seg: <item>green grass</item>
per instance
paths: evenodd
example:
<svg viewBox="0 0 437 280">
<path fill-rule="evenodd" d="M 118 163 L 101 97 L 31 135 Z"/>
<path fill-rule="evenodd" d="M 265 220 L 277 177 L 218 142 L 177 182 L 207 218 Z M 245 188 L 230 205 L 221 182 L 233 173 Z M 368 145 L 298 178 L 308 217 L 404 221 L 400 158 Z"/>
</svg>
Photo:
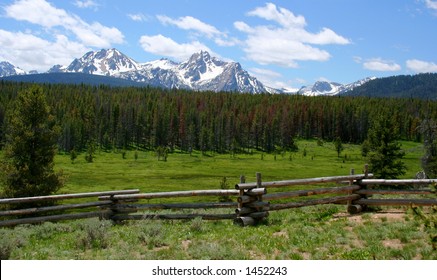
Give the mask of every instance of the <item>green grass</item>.
<svg viewBox="0 0 437 280">
<path fill-rule="evenodd" d="M 149 192 L 179 190 L 212 189 L 219 189 L 221 178 L 226 177 L 231 186 L 239 182 L 240 175 L 245 175 L 248 182 L 256 181 L 255 172 L 261 172 L 263 181 L 268 181 L 325 176 L 348 175 L 351 168 L 355 169 L 356 174 L 362 173 L 365 162 L 361 155 L 359 146 L 346 144 L 340 158 L 336 154 L 333 143 L 326 143 L 322 146 L 318 146 L 316 141 L 298 141 L 299 151 L 295 153 L 287 153 L 283 155 L 275 155 L 256 152 L 249 154 L 239 154 L 232 158 L 229 154 L 213 154 L 203 155 L 195 151 L 191 156 L 185 153 L 176 152 L 169 154 L 168 161 L 158 161 L 153 152 L 138 151 L 138 159 L 134 160 L 134 151 L 127 151 L 126 159 L 122 159 L 122 153 L 110 152 L 101 152 L 97 153 L 93 163 L 86 163 L 84 154 L 80 154 L 73 165 L 68 155 L 60 155 L 56 157 L 56 167 L 63 170 L 66 177 L 66 186 L 60 191 L 72 193 L 139 188 L 142 192 Z M 416 172 L 421 170 L 419 159 L 422 155 L 422 145 L 417 143 L 403 142 L 403 146 L 406 152 L 405 162 L 408 168 L 405 178 L 413 178 Z M 303 149 L 307 150 L 307 155 L 303 156 Z"/>
<path fill-rule="evenodd" d="M 272 212 L 266 221 L 255 227 L 237 227 L 230 220 L 216 221 L 204 221 L 200 219 L 185 221 L 170 221 L 150 220 L 127 222 L 121 225 L 113 225 L 108 221 L 93 219 L 36 225 L 26 225 L 0 229 L 0 259 L 436 259 L 437 255 L 429 243 L 428 236 L 421 228 L 420 223 L 409 214 L 393 220 L 390 216 L 376 216 L 375 212 L 352 216 L 345 213 L 345 206 L 333 205 L 321 205 L 310 207 Z M 248 181 L 255 181 L 255 172 L 261 172 L 263 181 L 342 175 L 348 175 L 352 167 L 356 174 L 361 173 L 365 162 L 361 156 L 359 146 L 346 144 L 342 156 L 338 158 L 332 142 L 319 147 L 316 141 L 298 141 L 299 152 L 282 155 L 262 154 L 258 151 L 251 154 L 240 154 L 235 156 L 214 154 L 202 155 L 196 151 L 191 155 L 177 152 L 169 154 L 168 161 L 158 161 L 152 152 L 138 151 L 139 158 L 135 160 L 133 151 L 128 151 L 124 160 L 121 153 L 98 152 L 93 163 L 87 163 L 82 153 L 73 164 L 68 155 L 61 154 L 56 157 L 56 168 L 63 170 L 66 177 L 66 185 L 60 192 L 67 193 L 118 190 L 138 188 L 143 192 L 182 190 L 219 189 L 222 178 L 226 177 L 230 187 L 239 182 L 240 175 L 245 175 Z M 403 178 L 413 178 L 415 173 L 420 170 L 421 144 L 403 141 L 403 147 L 406 153 L 405 162 L 409 170 Z M 302 155 L 305 148 L 307 156 Z"/>
<path fill-rule="evenodd" d="M 372 259 L 436 259 L 437 255 L 428 242 L 427 235 L 419 229 L 419 224 L 413 219 L 404 219 L 384 221 L 374 218 L 372 212 L 365 222 L 344 215 L 342 206 L 324 205 L 272 213 L 267 222 L 255 227 L 239 227 L 233 225 L 231 221 L 204 221 L 197 219 L 186 221 L 172 221 L 150 220 L 128 222 L 122 225 L 112 225 L 107 221 L 92 219 L 53 224 L 49 223 L 32 226 L 18 226 L 13 229 L 0 229 L 3 244 L 10 244 L 1 246 L 2 259 L 180 259 L 294 259 L 298 260 L 353 259 L 363 260 Z"/>
</svg>

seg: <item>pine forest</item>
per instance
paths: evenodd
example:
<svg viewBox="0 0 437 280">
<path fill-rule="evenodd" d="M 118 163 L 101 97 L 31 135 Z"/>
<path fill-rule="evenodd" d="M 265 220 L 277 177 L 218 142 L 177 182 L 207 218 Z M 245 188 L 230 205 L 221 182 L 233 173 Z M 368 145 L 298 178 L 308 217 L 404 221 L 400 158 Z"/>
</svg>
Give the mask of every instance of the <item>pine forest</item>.
<svg viewBox="0 0 437 280">
<path fill-rule="evenodd" d="M 187 153 L 193 150 L 220 153 L 242 153 L 260 150 L 268 153 L 295 150 L 294 140 L 299 138 L 304 139 L 316 138 L 326 141 L 333 141 L 339 139 L 344 143 L 353 143 L 360 144 L 366 139 L 369 126 L 376 117 L 381 116 L 394 119 L 403 140 L 422 141 L 419 126 L 423 119 L 437 119 L 437 101 L 408 98 L 333 97 L 307 97 L 299 95 L 245 94 L 225 92 L 196 92 L 185 90 L 171 90 L 148 87 L 143 88 L 76 85 L 45 84 L 41 86 L 52 112 L 61 128 L 61 135 L 58 141 L 59 150 L 66 152 L 87 150 L 91 147 L 107 151 L 118 149 L 136 149 L 155 150 L 162 147 L 172 151 L 177 149 Z M 5 131 L 8 124 L 6 117 L 8 108 L 19 92 L 28 89 L 32 84 L 0 81 L 0 143 L 4 142 Z"/>
</svg>

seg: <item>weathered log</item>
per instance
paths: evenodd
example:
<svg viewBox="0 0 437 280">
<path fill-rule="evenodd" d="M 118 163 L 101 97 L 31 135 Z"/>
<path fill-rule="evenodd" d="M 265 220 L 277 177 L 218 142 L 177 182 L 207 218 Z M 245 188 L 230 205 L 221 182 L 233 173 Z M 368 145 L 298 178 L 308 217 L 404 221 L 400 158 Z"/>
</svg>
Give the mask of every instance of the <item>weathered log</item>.
<svg viewBox="0 0 437 280">
<path fill-rule="evenodd" d="M 246 195 L 251 196 L 258 196 L 266 194 L 267 192 L 266 188 L 253 188 L 255 189 L 250 189 L 243 193 Z"/>
<path fill-rule="evenodd" d="M 327 204 L 339 202 L 339 201 L 356 200 L 360 198 L 360 195 L 356 194 L 351 194 L 353 195 L 341 196 L 327 198 L 310 200 L 299 202 L 292 202 L 280 204 L 271 204 L 270 207 L 270 211 L 286 209 L 291 208 L 295 208 L 314 205 L 321 204 Z M 358 202 L 353 202 L 356 203 Z"/>
<path fill-rule="evenodd" d="M 356 204 L 364 205 L 385 206 L 407 206 L 411 205 L 422 206 L 432 206 L 437 205 L 437 199 L 359 199 L 353 202 Z"/>
<path fill-rule="evenodd" d="M 179 203 L 157 204 L 118 204 L 116 208 L 125 208 L 134 207 L 137 209 L 148 209 L 152 210 L 171 209 L 198 209 L 221 208 L 234 208 L 239 205 L 235 202 L 215 202 L 211 203 Z"/>
<path fill-rule="evenodd" d="M 399 179 L 401 180 L 393 179 L 363 179 L 359 181 L 360 186 L 361 185 L 412 185 L 419 184 L 417 185 L 435 184 L 437 183 L 437 179 Z"/>
<path fill-rule="evenodd" d="M 108 196 L 120 194 L 135 194 L 140 192 L 137 188 L 133 190 L 107 191 L 103 192 L 80 193 L 74 194 L 62 194 L 58 195 L 40 196 L 31 197 L 13 198 L 8 198 L 0 199 L 0 204 L 10 204 L 23 203 L 36 202 L 51 201 L 69 199 L 85 198 L 89 197 Z"/>
<path fill-rule="evenodd" d="M 43 207 L 39 207 L 22 209 L 12 210 L 0 211 L 0 216 L 7 216 L 24 215 L 40 213 L 48 212 L 53 211 L 58 211 L 74 209 L 80 209 L 94 207 L 107 206 L 111 204 L 113 204 L 109 201 L 102 201 L 98 202 L 94 202 L 75 204 L 69 204 L 53 206 Z"/>
<path fill-rule="evenodd" d="M 364 178 L 363 174 L 359 175 L 336 176 L 328 177 L 324 177 L 314 178 L 302 179 L 286 180 L 282 181 L 264 182 L 261 183 L 261 187 L 280 187 L 289 186 L 302 185 L 313 184 L 333 182 L 346 181 L 355 180 L 359 180 Z M 238 190 L 245 189 L 249 189 L 257 187 L 257 182 L 251 183 L 241 183 L 236 185 L 235 188 Z M 373 175 L 369 173 L 369 177 L 373 177 Z"/>
<path fill-rule="evenodd" d="M 244 227 L 245 226 L 250 226 L 255 225 L 256 221 L 254 218 L 246 216 L 242 216 L 234 219 L 234 224 Z"/>
<path fill-rule="evenodd" d="M 200 214 L 194 213 L 196 214 L 147 214 L 139 215 L 141 214 L 129 215 L 114 215 L 111 219 L 115 221 L 132 220 L 158 219 L 172 219 L 179 220 L 190 219 L 194 219 L 199 217 L 205 220 L 212 220 L 231 219 L 235 219 L 237 214 Z"/>
<path fill-rule="evenodd" d="M 359 194 L 365 195 L 376 194 L 381 194 L 379 195 L 388 194 L 435 194 L 436 192 L 430 189 L 424 190 L 416 190 L 412 189 L 404 190 L 388 190 L 366 189 L 362 189 L 354 192 L 354 193 Z"/>
<path fill-rule="evenodd" d="M 107 196 L 103 196 L 99 197 L 99 200 L 107 200 L 114 199 L 118 200 L 135 199 L 143 199 L 166 198 L 186 197 L 201 196 L 226 196 L 235 195 L 235 196 L 239 194 L 239 192 L 235 190 L 197 190 L 193 191 L 180 191 L 168 192 L 146 193 L 135 194 L 119 195 L 114 195 L 113 197 Z"/>
<path fill-rule="evenodd" d="M 236 214 L 239 215 L 244 215 L 249 213 L 256 212 L 256 209 L 251 208 L 247 207 L 243 207 L 241 208 L 237 208 L 235 211 Z"/>
<path fill-rule="evenodd" d="M 287 192 L 267 194 L 263 196 L 263 200 L 267 201 L 274 200 L 290 198 L 315 195 L 333 193 L 345 193 L 355 191 L 360 189 L 361 187 L 357 185 L 351 185 L 353 186 L 337 187 L 327 188 L 323 188 L 308 190 L 303 190 Z"/>
<path fill-rule="evenodd" d="M 9 226 L 13 226 L 23 224 L 33 224 L 47 222 L 66 220 L 81 219 L 95 217 L 107 218 L 112 214 L 112 210 L 101 210 L 101 211 L 70 214 L 55 215 L 49 216 L 38 217 L 28 218 L 9 220 L 0 221 L 0 227 Z"/>
<path fill-rule="evenodd" d="M 257 200 L 257 197 L 252 196 L 248 196 L 244 195 L 245 196 L 239 196 L 237 199 L 238 203 L 243 203 L 243 204 L 255 201 Z"/>
<path fill-rule="evenodd" d="M 256 201 L 248 203 L 247 203 L 243 206 L 247 207 L 257 209 L 257 210 L 263 208 L 267 208 L 271 205 L 270 204 L 269 202 L 261 201 Z"/>
<path fill-rule="evenodd" d="M 348 213 L 352 214 L 356 214 L 361 213 L 363 208 L 362 207 L 361 205 L 357 204 L 349 204 L 347 207 L 347 209 Z"/>
</svg>

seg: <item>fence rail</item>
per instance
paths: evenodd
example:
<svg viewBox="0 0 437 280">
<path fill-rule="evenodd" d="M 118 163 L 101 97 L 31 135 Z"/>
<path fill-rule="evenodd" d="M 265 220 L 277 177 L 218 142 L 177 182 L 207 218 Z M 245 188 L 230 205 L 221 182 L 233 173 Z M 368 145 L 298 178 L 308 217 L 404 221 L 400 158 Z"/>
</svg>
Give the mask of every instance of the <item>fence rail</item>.
<svg viewBox="0 0 437 280">
<path fill-rule="evenodd" d="M 382 179 L 372 179 L 373 175 L 368 173 L 366 165 L 364 174 L 355 175 L 353 169 L 348 176 L 337 176 L 263 182 L 260 173 L 256 173 L 256 182 L 246 183 L 243 175 L 240 179 L 240 183 L 235 185 L 235 190 L 201 190 L 146 193 L 140 193 L 138 189 L 130 190 L 57 195 L 36 197 L 0 199 L 0 205 L 54 201 L 73 199 L 97 198 L 97 201 L 91 201 L 42 207 L 37 207 L 0 211 L 0 226 L 13 226 L 21 224 L 28 224 L 95 217 L 112 220 L 118 222 L 129 220 L 156 219 L 193 219 L 199 217 L 206 220 L 233 219 L 234 223 L 242 226 L 253 225 L 265 219 L 269 216 L 270 211 L 274 211 L 323 204 L 346 204 L 349 213 L 359 213 L 368 206 L 407 206 L 411 205 L 426 206 L 437 205 L 437 199 L 428 198 L 427 195 L 435 195 L 436 191 L 423 187 L 432 184 L 437 184 L 437 179 L 394 180 Z M 299 189 L 290 191 L 290 187 L 310 185 L 328 184 L 338 184 L 333 187 L 315 187 L 311 189 Z M 210 197 L 207 201 L 197 202 L 177 201 L 179 198 Z M 232 209 L 224 213 L 206 212 L 211 209 Z M 394 186 L 402 186 L 395 189 L 379 189 L 387 185 Z M 186 209 L 196 210 L 196 213 L 187 213 Z M 406 196 L 416 196 L 408 198 L 399 198 L 399 195 Z M 52 213 L 52 215 L 36 216 L 45 213 Z M 275 189 L 273 193 L 268 193 L 268 189 Z M 158 212 L 167 209 L 170 213 Z M 212 197 L 216 197 L 219 201 L 212 201 Z M 378 198 L 393 195 L 397 197 Z M 155 203 L 149 202 L 156 199 L 160 200 Z M 168 202 L 161 202 L 166 199 L 172 199 Z M 279 190 L 286 187 L 283 193 Z M 24 217 L 31 214 L 34 217 Z M 64 212 L 59 214 L 53 212 Z"/>
</svg>

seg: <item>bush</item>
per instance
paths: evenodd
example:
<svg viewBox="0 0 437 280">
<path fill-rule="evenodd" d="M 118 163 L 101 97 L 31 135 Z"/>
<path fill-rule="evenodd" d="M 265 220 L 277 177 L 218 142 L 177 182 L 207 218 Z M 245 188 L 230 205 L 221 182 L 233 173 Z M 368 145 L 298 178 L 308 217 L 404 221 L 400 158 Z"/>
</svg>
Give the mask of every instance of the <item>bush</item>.
<svg viewBox="0 0 437 280">
<path fill-rule="evenodd" d="M 78 247 L 84 249 L 104 249 L 108 247 L 109 243 L 109 236 L 110 238 L 109 230 L 111 226 L 111 222 L 106 220 L 91 219 L 84 222 L 81 226 L 83 231 L 79 234 L 78 239 Z"/>
</svg>

